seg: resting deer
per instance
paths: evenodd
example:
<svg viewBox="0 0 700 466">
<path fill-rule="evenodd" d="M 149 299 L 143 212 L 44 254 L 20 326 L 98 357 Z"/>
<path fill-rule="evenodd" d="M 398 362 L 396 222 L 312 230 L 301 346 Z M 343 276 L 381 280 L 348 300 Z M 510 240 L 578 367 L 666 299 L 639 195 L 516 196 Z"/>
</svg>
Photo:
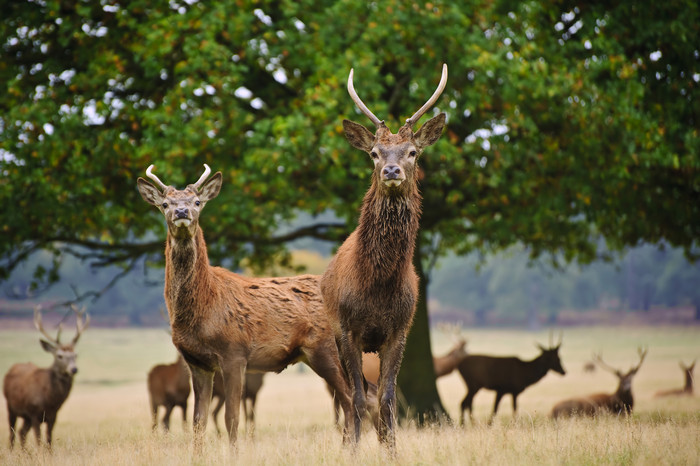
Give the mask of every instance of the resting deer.
<svg viewBox="0 0 700 466">
<path fill-rule="evenodd" d="M 682 361 L 678 362 L 684 374 L 685 383 L 683 388 L 676 389 L 660 390 L 655 393 L 655 397 L 684 396 L 693 396 L 694 389 L 693 388 L 693 374 L 696 360 L 694 360 L 689 366 L 685 366 Z"/>
<path fill-rule="evenodd" d="M 378 385 L 379 413 L 379 440 L 395 453 L 396 379 L 402 361 L 406 338 L 412 323 L 418 292 L 418 280 L 412 262 L 421 211 L 421 196 L 418 189 L 417 160 L 423 149 L 435 143 L 440 137 L 446 118 L 444 112 L 429 120 L 415 134 L 412 128 L 423 114 L 435 103 L 445 87 L 448 69 L 444 64 L 440 85 L 430 99 L 395 134 L 364 105 L 354 90 L 352 69 L 348 79 L 348 92 L 355 103 L 377 128 L 375 134 L 360 124 L 347 120 L 342 121 L 346 137 L 353 147 L 367 152 L 373 160 L 374 168 L 371 185 L 363 200 L 358 226 L 340 247 L 320 281 L 324 304 L 333 324 L 339 351 L 351 385 L 354 421 L 354 442 L 359 441 L 361 421 L 366 405 L 362 371 L 362 352 L 377 352 L 381 361 L 381 374 Z"/>
<path fill-rule="evenodd" d="M 633 409 L 634 401 L 631 389 L 633 378 L 641 366 L 647 353 L 647 349 L 638 348 L 638 352 L 640 359 L 638 364 L 625 373 L 611 367 L 604 363 L 600 355 L 596 355 L 594 358 L 597 364 L 602 368 L 612 373 L 618 377 L 619 381 L 618 387 L 615 393 L 610 394 L 602 393 L 594 394 L 584 397 L 565 400 L 558 403 L 554 406 L 551 414 L 553 418 L 581 415 L 586 416 L 594 416 L 602 412 L 607 412 L 615 414 L 630 414 Z"/>
<path fill-rule="evenodd" d="M 379 377 L 379 372 L 380 362 L 378 356 L 374 353 L 362 353 L 363 375 L 368 384 L 367 395 L 367 404 L 369 416 L 375 425 L 378 418 L 377 407 L 376 390 Z M 435 372 L 435 377 L 438 378 L 450 374 L 457 367 L 459 363 L 467 354 L 465 347 L 466 345 L 466 340 L 460 338 L 450 351 L 443 356 L 433 357 L 433 361 Z M 334 397 L 334 412 L 336 425 L 339 421 L 340 409 L 339 404 Z M 332 388 L 328 386 L 329 391 L 333 397 L 334 395 Z"/>
<path fill-rule="evenodd" d="M 483 355 L 468 355 L 462 359 L 457 368 L 467 387 L 467 393 L 461 404 L 460 419 L 460 425 L 464 424 L 464 411 L 469 409 L 469 415 L 472 420 L 472 405 L 474 396 L 482 388 L 496 391 L 496 395 L 493 412 L 489 421 L 491 424 L 496 415 L 500 401 L 505 394 L 511 394 L 514 416 L 517 412 L 517 397 L 528 387 L 539 381 L 551 370 L 565 376 L 558 352 L 561 346 L 561 338 L 557 346 L 552 346 L 550 340 L 550 348 L 546 348 L 539 344 L 537 345 L 541 352 L 534 360 L 524 361 L 516 357 L 499 357 Z"/>
<path fill-rule="evenodd" d="M 255 407 L 257 395 L 263 384 L 264 373 L 256 373 L 246 372 L 241 403 L 241 408 L 244 410 L 246 418 L 246 429 L 249 434 L 253 434 L 255 427 Z M 217 419 L 218 413 L 222 407 L 225 401 L 225 396 L 223 378 L 220 372 L 216 372 L 214 377 L 213 392 L 213 398 L 217 398 L 217 403 L 212 412 L 213 420 L 218 435 L 220 431 Z"/>
<path fill-rule="evenodd" d="M 330 322 L 323 309 L 317 276 L 309 275 L 281 278 L 246 278 L 220 267 L 209 265 L 206 243 L 199 222 L 200 214 L 206 203 L 219 195 L 223 177 L 219 171 L 209 179 L 211 169 L 205 164 L 205 171 L 197 182 L 181 190 L 166 185 L 152 172 L 153 164 L 147 170 L 147 175 L 158 187 L 142 178 L 138 178 L 138 189 L 144 200 L 158 208 L 165 217 L 168 229 L 165 250 L 165 297 L 172 333 L 172 341 L 190 368 L 195 398 L 194 421 L 194 440 L 196 450 L 200 450 L 207 423 L 215 371 L 221 371 L 223 376 L 225 404 L 225 422 L 231 447 L 235 447 L 245 373 L 247 369 L 255 372 L 280 371 L 290 364 L 303 361 L 335 388 L 339 394 L 344 411 L 349 421 L 350 401 Z M 347 434 L 350 425 L 348 420 L 344 428 Z"/>
<path fill-rule="evenodd" d="M 179 406 L 182 410 L 183 424 L 185 424 L 187 419 L 187 405 L 191 390 L 190 385 L 190 373 L 184 360 L 179 353 L 177 359 L 173 364 L 160 364 L 155 366 L 149 371 L 147 382 L 152 418 L 152 429 L 156 430 L 158 425 L 157 418 L 159 406 L 163 406 L 166 410 L 162 419 L 162 424 L 165 431 L 168 431 L 170 427 L 170 416 L 175 406 Z"/>
<path fill-rule="evenodd" d="M 52 433 L 57 417 L 57 413 L 69 395 L 77 369 L 75 347 L 81 335 L 89 324 L 89 316 L 72 305 L 76 318 L 76 334 L 69 344 L 60 343 L 60 325 L 55 339 L 44 330 L 39 306 L 34 309 L 34 325 L 45 338 L 40 340 L 42 348 L 53 355 L 54 359 L 52 366 L 48 368 L 40 368 L 32 363 L 21 363 L 13 365 L 4 378 L 3 390 L 7 403 L 10 432 L 10 449 L 15 445 L 15 425 L 18 417 L 23 418 L 23 425 L 19 432 L 21 445 L 24 449 L 27 434 L 32 428 L 36 437 L 37 445 L 41 444 L 40 425 L 46 422 L 46 443 L 50 449 L 52 441 Z"/>
</svg>

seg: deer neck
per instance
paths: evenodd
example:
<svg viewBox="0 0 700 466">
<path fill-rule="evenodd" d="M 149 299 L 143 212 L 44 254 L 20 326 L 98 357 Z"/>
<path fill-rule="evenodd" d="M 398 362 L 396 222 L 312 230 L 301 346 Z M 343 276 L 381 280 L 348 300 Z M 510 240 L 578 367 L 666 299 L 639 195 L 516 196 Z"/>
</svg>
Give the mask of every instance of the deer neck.
<svg viewBox="0 0 700 466">
<path fill-rule="evenodd" d="M 369 266 L 368 272 L 377 277 L 392 277 L 397 273 L 402 273 L 404 269 L 412 264 L 413 253 L 421 214 L 421 197 L 415 184 L 405 192 L 394 194 L 389 194 L 379 189 L 375 180 L 364 197 L 357 231 L 358 237 L 358 249 L 360 260 Z M 374 280 L 371 275 L 367 280 Z"/>
<path fill-rule="evenodd" d="M 197 226 L 193 235 L 185 237 L 176 236 L 168 232 L 166 243 L 165 298 L 168 305 L 172 329 L 184 324 L 188 326 L 198 319 L 198 311 L 202 304 L 197 300 L 198 296 L 211 296 L 211 286 L 210 269 L 206 245 L 201 228 Z"/>
<path fill-rule="evenodd" d="M 460 359 L 451 354 L 440 357 L 433 357 L 434 366 L 436 377 L 440 377 L 448 374 L 452 372 L 456 367 Z"/>
<path fill-rule="evenodd" d="M 49 406 L 60 406 L 68 396 L 71 390 L 73 381 L 73 375 L 68 374 L 55 363 L 49 370 L 52 390 L 50 391 L 48 403 Z"/>
<path fill-rule="evenodd" d="M 531 370 L 527 371 L 528 377 L 528 386 L 534 384 L 545 376 L 549 370 L 549 366 L 547 364 L 545 360 L 544 354 L 543 354 L 526 363 L 530 366 Z"/>
<path fill-rule="evenodd" d="M 687 371 L 686 370 L 685 378 L 685 382 L 684 391 L 687 392 L 692 393 L 693 391 L 693 378 L 691 373 Z"/>
</svg>

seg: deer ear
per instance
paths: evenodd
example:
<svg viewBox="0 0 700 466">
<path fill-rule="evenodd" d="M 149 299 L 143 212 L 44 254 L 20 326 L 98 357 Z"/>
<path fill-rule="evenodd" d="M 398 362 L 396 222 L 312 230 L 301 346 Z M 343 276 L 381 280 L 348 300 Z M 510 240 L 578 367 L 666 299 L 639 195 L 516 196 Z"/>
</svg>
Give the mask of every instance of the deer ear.
<svg viewBox="0 0 700 466">
<path fill-rule="evenodd" d="M 199 197 L 201 201 L 206 202 L 217 197 L 220 191 L 222 183 L 222 172 L 218 172 L 207 180 L 201 187 L 198 192 Z"/>
<path fill-rule="evenodd" d="M 159 206 L 162 204 L 164 197 L 162 193 L 153 185 L 142 177 L 137 178 L 137 184 L 139 192 L 144 200 L 150 204 L 155 206 Z"/>
<path fill-rule="evenodd" d="M 56 347 L 52 344 L 46 340 L 40 339 L 40 342 L 42 347 L 45 351 L 53 354 L 56 351 Z"/>
<path fill-rule="evenodd" d="M 417 147 L 422 150 L 422 149 L 435 143 L 440 137 L 446 121 L 446 113 L 440 113 L 440 114 L 430 119 L 415 133 L 414 140 Z"/>
<path fill-rule="evenodd" d="M 370 152 L 374 144 L 375 137 L 372 132 L 362 125 L 349 120 L 343 120 L 343 126 L 346 138 L 351 145 L 356 148 L 366 152 Z"/>
</svg>

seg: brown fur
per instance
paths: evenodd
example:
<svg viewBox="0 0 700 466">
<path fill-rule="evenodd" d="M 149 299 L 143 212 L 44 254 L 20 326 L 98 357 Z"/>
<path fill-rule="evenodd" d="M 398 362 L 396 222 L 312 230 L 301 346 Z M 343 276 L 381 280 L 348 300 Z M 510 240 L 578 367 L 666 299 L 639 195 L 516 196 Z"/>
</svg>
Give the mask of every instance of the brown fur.
<svg viewBox="0 0 700 466">
<path fill-rule="evenodd" d="M 74 377 L 77 372 L 75 346 L 82 332 L 87 328 L 89 319 L 81 323 L 81 315 L 78 311 L 77 334 L 70 344 L 60 344 L 58 335 L 54 340 L 43 329 L 38 308 L 35 312 L 35 326 L 48 338 L 40 341 L 43 349 L 53 355 L 54 359 L 52 366 L 48 368 L 40 368 L 32 363 L 19 363 L 12 366 L 4 377 L 3 392 L 7 402 L 10 432 L 10 448 L 13 449 L 15 438 L 15 426 L 18 417 L 24 419 L 20 433 L 20 444 L 24 448 L 27 435 L 31 427 L 36 437 L 37 445 L 41 444 L 40 425 L 46 423 L 46 443 L 50 449 L 52 441 L 52 433 L 57 417 L 57 413 L 69 395 L 72 387 Z"/>
<path fill-rule="evenodd" d="M 603 393 L 599 393 L 593 394 L 583 397 L 564 400 L 556 404 L 553 408 L 551 415 L 553 418 L 577 416 L 594 416 L 601 413 L 628 414 L 632 412 L 634 404 L 634 400 L 631 389 L 632 379 L 639 369 L 646 355 L 646 350 L 642 351 L 640 347 L 639 353 L 640 355 L 640 361 L 638 365 L 632 368 L 626 373 L 610 368 L 604 364 L 600 356 L 596 356 L 596 361 L 602 367 L 607 369 L 618 377 L 619 383 L 616 392 L 611 394 Z"/>
<path fill-rule="evenodd" d="M 689 366 L 685 366 L 682 360 L 679 364 L 684 374 L 685 383 L 683 388 L 676 389 L 660 390 L 655 393 L 655 397 L 684 396 L 693 396 L 694 391 L 693 382 L 694 379 L 693 374 L 695 365 L 695 361 L 691 364 Z"/>
<path fill-rule="evenodd" d="M 516 357 L 498 357 L 483 355 L 468 355 L 462 359 L 457 368 L 467 387 L 467 393 L 461 404 L 460 419 L 460 424 L 464 424 L 464 411 L 469 409 L 469 415 L 472 419 L 472 404 L 475 394 L 482 388 L 496 391 L 494 408 L 489 422 L 492 422 L 496 414 L 500 401 L 505 394 L 511 394 L 512 398 L 514 416 L 517 411 L 517 397 L 528 387 L 542 379 L 550 369 L 562 375 L 565 375 L 558 353 L 561 343 L 548 349 L 538 345 L 541 351 L 540 355 L 531 361 L 523 361 Z"/>
<path fill-rule="evenodd" d="M 241 408 L 244 410 L 246 419 L 246 429 L 249 434 L 253 434 L 255 427 L 255 407 L 257 395 L 263 384 L 264 373 L 256 373 L 246 372 L 243 395 L 241 401 Z M 217 403 L 212 412 L 213 420 L 217 433 L 220 434 L 220 431 L 217 419 L 218 413 L 222 407 L 225 401 L 225 396 L 223 378 L 220 372 L 216 372 L 214 379 L 213 392 L 213 398 L 218 398 Z"/>
<path fill-rule="evenodd" d="M 416 134 L 412 129 L 412 123 L 406 123 L 395 135 L 380 121 L 375 135 L 362 125 L 347 120 L 343 121 L 346 138 L 354 147 L 369 153 L 375 164 L 371 185 L 363 200 L 358 227 L 341 246 L 329 265 L 321 281 L 321 289 L 326 310 L 333 324 L 339 351 L 353 391 L 354 440 L 358 441 L 360 437 L 361 418 L 367 409 L 362 371 L 362 352 L 378 352 L 381 363 L 381 374 L 378 385 L 379 415 L 379 438 L 391 451 L 395 452 L 396 378 L 401 364 L 407 335 L 412 323 L 418 292 L 418 280 L 412 261 L 421 212 L 421 198 L 417 183 L 417 159 L 424 148 L 436 142 L 440 136 L 445 123 L 445 113 L 430 119 Z"/>
<path fill-rule="evenodd" d="M 173 342 L 190 367 L 195 397 L 194 427 L 196 448 L 201 447 L 202 436 L 206 427 L 215 371 L 222 371 L 226 404 L 225 422 L 231 446 L 235 446 L 245 371 L 281 371 L 290 364 L 303 360 L 340 393 L 342 405 L 347 415 L 350 409 L 349 390 L 344 378 L 330 323 L 322 307 L 318 276 L 308 275 L 280 278 L 247 278 L 222 268 L 210 266 L 203 234 L 199 224 L 199 213 L 206 203 L 218 195 L 222 178 L 220 172 L 205 181 L 208 170 L 197 183 L 179 191 L 160 182 L 163 192 L 142 178 L 137 179 L 139 190 L 144 200 L 158 207 L 166 218 L 168 229 L 165 252 L 165 299 L 168 309 Z"/>
<path fill-rule="evenodd" d="M 183 425 L 186 424 L 188 399 L 191 391 L 190 384 L 190 374 L 186 364 L 182 356 L 178 354 L 177 360 L 171 364 L 162 364 L 154 366 L 148 374 L 147 383 L 151 408 L 152 420 L 152 429 L 156 430 L 158 425 L 157 421 L 158 409 L 161 405 L 166 409 L 162 420 L 162 424 L 165 431 L 168 431 L 170 427 L 170 416 L 174 407 L 178 406 L 182 409 Z"/>
</svg>

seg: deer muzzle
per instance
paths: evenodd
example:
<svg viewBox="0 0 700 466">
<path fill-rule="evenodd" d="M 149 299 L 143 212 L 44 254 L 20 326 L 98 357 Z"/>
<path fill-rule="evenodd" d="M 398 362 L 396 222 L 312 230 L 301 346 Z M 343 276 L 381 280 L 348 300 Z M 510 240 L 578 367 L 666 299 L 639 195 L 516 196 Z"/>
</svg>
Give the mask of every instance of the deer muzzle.
<svg viewBox="0 0 700 466">
<path fill-rule="evenodd" d="M 387 186 L 399 186 L 405 178 L 403 173 L 401 169 L 398 165 L 386 165 L 382 170 L 382 179 L 383 183 Z"/>
<path fill-rule="evenodd" d="M 173 223 L 177 226 L 190 226 L 191 220 L 189 217 L 189 208 L 178 208 L 174 210 L 174 219 Z"/>
</svg>

